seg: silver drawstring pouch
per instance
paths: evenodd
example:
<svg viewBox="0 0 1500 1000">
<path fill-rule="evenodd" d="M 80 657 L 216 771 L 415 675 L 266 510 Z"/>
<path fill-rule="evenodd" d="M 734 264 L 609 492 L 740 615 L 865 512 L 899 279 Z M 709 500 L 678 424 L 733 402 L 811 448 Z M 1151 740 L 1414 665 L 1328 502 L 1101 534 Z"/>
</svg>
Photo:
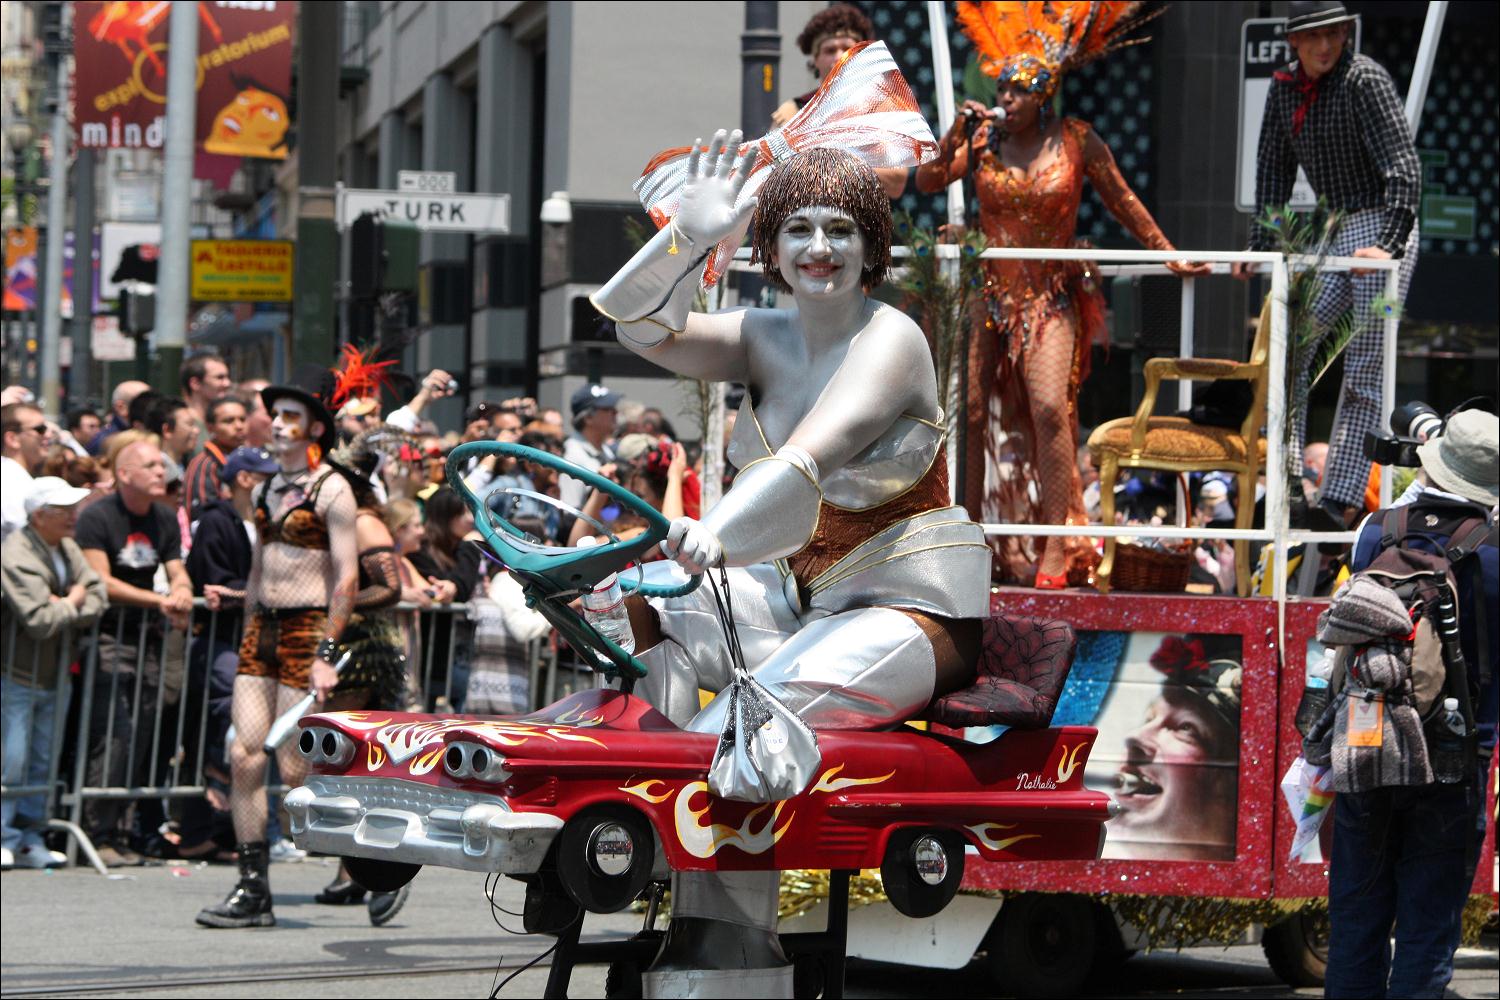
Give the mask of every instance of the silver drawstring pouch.
<svg viewBox="0 0 1500 1000">
<path fill-rule="evenodd" d="M 720 798 L 760 803 L 789 799 L 801 793 L 812 782 L 822 762 L 815 732 L 794 712 L 752 678 L 744 663 L 730 608 L 728 582 L 721 569 L 722 599 L 711 575 L 708 581 L 714 592 L 731 657 L 732 677 L 725 723 L 708 775 L 709 792 Z"/>
</svg>

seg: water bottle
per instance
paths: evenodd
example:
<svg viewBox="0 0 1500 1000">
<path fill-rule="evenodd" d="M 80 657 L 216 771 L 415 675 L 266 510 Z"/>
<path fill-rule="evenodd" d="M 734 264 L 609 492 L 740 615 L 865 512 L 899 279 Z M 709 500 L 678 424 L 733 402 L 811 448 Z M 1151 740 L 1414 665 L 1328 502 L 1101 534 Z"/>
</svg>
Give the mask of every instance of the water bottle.
<svg viewBox="0 0 1500 1000">
<path fill-rule="evenodd" d="M 1309 660 L 1305 677 L 1304 690 L 1295 715 L 1294 723 L 1298 731 L 1305 737 L 1326 711 L 1329 700 L 1329 680 L 1332 674 L 1335 657 L 1334 649 L 1324 648 L 1322 655 L 1317 661 Z"/>
<path fill-rule="evenodd" d="M 627 611 L 624 604 L 624 596 L 616 574 L 610 573 L 596 585 L 594 589 L 583 597 L 582 602 L 585 618 L 593 628 L 627 652 L 634 652 L 635 642 Z M 581 549 L 599 544 L 597 539 L 586 536 L 578 542 Z"/>
<path fill-rule="evenodd" d="M 1464 780 L 1464 751 L 1467 729 L 1456 698 L 1444 698 L 1442 716 L 1432 730 L 1432 737 L 1429 743 L 1429 761 L 1436 781 L 1445 784 L 1458 784 Z"/>
</svg>

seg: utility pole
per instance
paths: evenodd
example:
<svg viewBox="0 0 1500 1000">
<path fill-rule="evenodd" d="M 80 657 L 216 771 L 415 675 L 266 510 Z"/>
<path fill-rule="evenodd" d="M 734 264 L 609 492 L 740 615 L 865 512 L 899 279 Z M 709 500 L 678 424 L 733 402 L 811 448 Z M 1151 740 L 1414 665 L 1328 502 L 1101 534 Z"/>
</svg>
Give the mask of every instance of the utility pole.
<svg viewBox="0 0 1500 1000">
<path fill-rule="evenodd" d="M 742 35 L 742 73 L 741 130 L 747 140 L 767 134 L 771 127 L 771 116 L 778 104 L 781 37 L 778 25 L 778 4 L 772 0 L 747 0 L 744 9 L 744 31 Z M 759 275 L 741 272 L 738 276 L 740 303 L 758 304 L 765 284 Z"/>
<path fill-rule="evenodd" d="M 74 195 L 75 277 L 74 314 L 71 322 L 73 349 L 69 383 L 69 399 L 72 406 L 84 406 L 92 390 L 92 361 L 91 346 L 93 314 L 92 272 L 93 233 L 95 221 L 95 150 L 80 144 L 74 162 Z"/>
<path fill-rule="evenodd" d="M 67 27 L 59 21 L 55 26 L 56 37 L 48 37 L 47 54 L 52 77 L 50 90 L 52 118 L 51 157 L 47 203 L 47 220 L 48 234 L 44 261 L 45 285 L 39 289 L 38 306 L 42 314 L 42 333 L 39 345 L 39 403 L 47 415 L 61 416 L 60 347 L 62 328 L 61 313 L 66 223 L 68 140 L 70 130 L 67 122 L 68 80 L 63 63 Z M 54 15 L 60 19 L 66 15 L 60 8 Z"/>
<path fill-rule="evenodd" d="M 199 13 L 197 0 L 181 0 L 170 5 L 165 154 L 161 201 L 162 230 L 158 268 L 156 341 L 157 355 L 155 386 L 158 392 L 175 393 L 186 343 L 191 255 L 191 214 L 196 114 Z"/>
<path fill-rule="evenodd" d="M 331 3 L 301 3 L 300 10 L 297 147 L 299 187 L 296 242 L 292 363 L 332 364 L 335 348 L 335 294 L 338 277 L 339 240 L 335 220 L 335 189 L 337 165 L 336 130 L 330 124 L 336 120 L 339 67 L 339 23 L 343 5 Z"/>
</svg>

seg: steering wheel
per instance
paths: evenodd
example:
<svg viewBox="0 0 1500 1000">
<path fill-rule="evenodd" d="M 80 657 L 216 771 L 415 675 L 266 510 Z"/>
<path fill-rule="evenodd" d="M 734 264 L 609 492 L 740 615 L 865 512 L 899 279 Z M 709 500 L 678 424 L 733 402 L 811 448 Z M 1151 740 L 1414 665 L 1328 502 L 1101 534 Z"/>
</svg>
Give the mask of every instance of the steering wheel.
<svg viewBox="0 0 1500 1000">
<path fill-rule="evenodd" d="M 666 538 L 671 522 L 641 498 L 612 481 L 553 454 L 515 444 L 493 441 L 462 443 L 449 454 L 446 470 L 448 481 L 475 513 L 476 526 L 500 558 L 511 570 L 540 575 L 568 589 L 587 590 L 610 573 L 619 573 L 629 562 L 636 561 Z M 471 459 L 492 454 L 538 464 L 571 476 L 605 493 L 646 520 L 646 530 L 634 538 L 609 542 L 593 548 L 550 548 L 539 551 L 522 530 L 491 509 L 464 484 L 462 469 Z M 620 575 L 622 589 L 649 597 L 677 597 L 691 592 L 701 583 L 701 575 L 695 575 L 686 584 L 670 587 L 638 582 Z"/>
<path fill-rule="evenodd" d="M 547 598 L 568 598 L 590 591 L 602 578 L 617 572 L 622 590 L 660 598 L 682 596 L 699 587 L 702 575 L 695 575 L 682 585 L 668 586 L 639 582 L 620 572 L 628 563 L 635 562 L 666 538 L 671 522 L 642 499 L 612 481 L 548 452 L 494 440 L 463 443 L 452 450 L 446 464 L 446 480 L 472 510 L 477 528 L 498 558 L 526 584 L 533 605 L 551 620 L 576 648 L 581 643 L 602 648 L 619 672 L 644 676 L 646 669 L 635 658 L 585 624 L 561 602 Z M 589 548 L 550 547 L 539 544 L 501 514 L 494 511 L 465 484 L 463 471 L 470 460 L 494 454 L 540 465 L 569 475 L 603 492 L 644 519 L 647 529 L 636 537 Z"/>
</svg>

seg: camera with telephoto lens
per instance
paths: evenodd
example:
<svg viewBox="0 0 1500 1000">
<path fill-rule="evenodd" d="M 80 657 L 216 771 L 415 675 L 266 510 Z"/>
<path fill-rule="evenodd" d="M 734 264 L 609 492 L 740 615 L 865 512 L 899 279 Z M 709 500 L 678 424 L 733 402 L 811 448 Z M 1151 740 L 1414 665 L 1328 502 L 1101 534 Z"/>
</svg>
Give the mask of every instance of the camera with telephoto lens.
<svg viewBox="0 0 1500 1000">
<path fill-rule="evenodd" d="M 1493 399 L 1480 396 L 1463 401 L 1445 416 L 1423 401 L 1411 401 L 1396 408 L 1390 416 L 1391 435 L 1380 435 L 1374 432 L 1366 432 L 1363 451 L 1369 460 L 1382 465 L 1415 468 L 1421 465 L 1417 449 L 1426 442 L 1441 436 L 1448 420 L 1458 413 L 1472 409 L 1495 412 Z"/>
</svg>

